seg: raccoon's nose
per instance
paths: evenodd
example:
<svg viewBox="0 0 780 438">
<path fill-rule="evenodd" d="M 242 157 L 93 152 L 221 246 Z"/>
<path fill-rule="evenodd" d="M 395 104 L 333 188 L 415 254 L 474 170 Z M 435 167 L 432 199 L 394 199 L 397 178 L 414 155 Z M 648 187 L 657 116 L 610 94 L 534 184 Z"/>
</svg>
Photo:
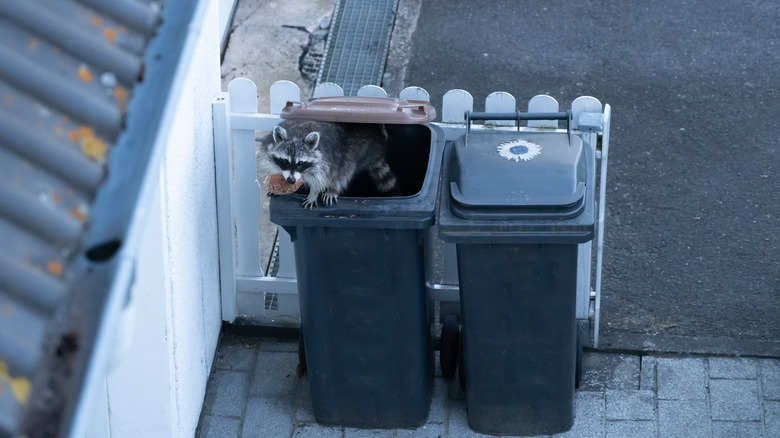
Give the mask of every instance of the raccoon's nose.
<svg viewBox="0 0 780 438">
<path fill-rule="evenodd" d="M 287 177 L 286 180 L 289 184 L 294 184 L 296 182 L 296 178 L 292 175 L 291 175 Z"/>
</svg>

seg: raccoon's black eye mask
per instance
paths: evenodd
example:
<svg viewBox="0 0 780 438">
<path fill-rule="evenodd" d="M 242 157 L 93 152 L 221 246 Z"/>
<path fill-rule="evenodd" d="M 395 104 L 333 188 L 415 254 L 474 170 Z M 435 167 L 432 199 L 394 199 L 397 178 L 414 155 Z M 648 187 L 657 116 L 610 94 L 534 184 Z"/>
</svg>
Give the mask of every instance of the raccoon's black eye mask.
<svg viewBox="0 0 780 438">
<path fill-rule="evenodd" d="M 284 169 L 290 169 L 293 167 L 291 162 L 287 159 L 282 158 L 278 157 L 273 157 L 273 161 L 279 168 Z M 299 171 L 303 171 L 307 169 L 312 166 L 312 163 L 304 161 L 297 161 L 295 164 L 295 168 Z"/>
<path fill-rule="evenodd" d="M 290 164 L 291 164 L 289 160 L 277 157 L 273 157 L 273 160 L 276 165 L 283 169 L 287 169 L 290 168 Z"/>
</svg>

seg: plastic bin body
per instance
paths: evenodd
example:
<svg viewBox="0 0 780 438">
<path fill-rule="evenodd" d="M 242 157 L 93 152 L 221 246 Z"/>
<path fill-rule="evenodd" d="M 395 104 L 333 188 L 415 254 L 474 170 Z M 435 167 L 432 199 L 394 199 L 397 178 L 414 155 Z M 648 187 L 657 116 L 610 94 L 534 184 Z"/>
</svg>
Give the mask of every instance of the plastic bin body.
<svg viewBox="0 0 780 438">
<path fill-rule="evenodd" d="M 477 432 L 501 435 L 547 435 L 566 431 L 573 425 L 577 335 L 575 320 L 578 244 L 592 239 L 594 230 L 592 188 L 583 186 L 589 169 L 580 140 L 567 138 L 567 134 L 471 133 L 468 143 L 463 139 L 448 144 L 444 156 L 439 232 L 442 239 L 456 244 L 462 323 L 461 330 L 469 425 Z M 496 153 L 497 146 L 518 137 L 541 145 L 541 160 L 509 162 Z M 478 179 L 487 170 L 493 170 L 486 182 Z"/>
<path fill-rule="evenodd" d="M 302 320 L 309 380 L 315 418 L 321 423 L 372 428 L 415 427 L 424 424 L 429 411 L 433 377 L 432 348 L 429 334 L 424 281 L 422 246 L 415 230 L 341 228 L 337 229 L 307 227 L 297 233 L 295 244 Z"/>
<path fill-rule="evenodd" d="M 422 425 L 428 416 L 433 388 L 433 353 L 427 305 L 422 235 L 433 225 L 444 135 L 438 127 L 423 125 L 388 125 L 387 159 L 405 190 L 412 194 L 400 197 L 340 197 L 336 206 L 305 209 L 301 206 L 303 195 L 275 197 L 271 201 L 270 218 L 290 233 L 294 245 L 306 360 L 314 415 L 319 423 L 366 428 L 413 428 Z"/>
<path fill-rule="evenodd" d="M 540 435 L 567 431 L 573 424 L 573 410 L 576 349 L 575 312 L 577 245 L 552 244 L 457 244 L 457 255 L 460 272 L 462 334 L 469 424 L 475 431 L 494 434 Z M 496 266 L 488 267 L 485 261 L 495 261 Z"/>
</svg>

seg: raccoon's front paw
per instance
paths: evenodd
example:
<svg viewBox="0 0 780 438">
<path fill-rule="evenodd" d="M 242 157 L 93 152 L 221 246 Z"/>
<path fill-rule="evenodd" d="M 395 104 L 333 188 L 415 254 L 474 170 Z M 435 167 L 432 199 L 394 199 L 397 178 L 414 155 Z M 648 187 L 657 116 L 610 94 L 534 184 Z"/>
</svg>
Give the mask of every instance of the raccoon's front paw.
<svg viewBox="0 0 780 438">
<path fill-rule="evenodd" d="M 323 201 L 325 205 L 325 206 L 330 207 L 338 203 L 338 193 L 332 192 L 327 192 L 323 194 Z"/>
<path fill-rule="evenodd" d="M 314 194 L 314 196 L 310 193 L 307 197 L 303 202 L 302 204 L 304 208 L 307 208 L 312 209 L 317 206 L 318 200 L 318 194 Z"/>
</svg>

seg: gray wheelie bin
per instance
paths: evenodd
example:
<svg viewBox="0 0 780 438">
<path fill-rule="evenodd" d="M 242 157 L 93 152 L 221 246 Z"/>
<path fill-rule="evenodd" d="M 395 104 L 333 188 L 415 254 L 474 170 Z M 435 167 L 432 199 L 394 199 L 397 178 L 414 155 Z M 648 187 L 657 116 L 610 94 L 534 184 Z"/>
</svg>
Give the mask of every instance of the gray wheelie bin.
<svg viewBox="0 0 780 438">
<path fill-rule="evenodd" d="M 438 223 L 440 238 L 456 244 L 462 322 L 461 335 L 469 425 L 474 431 L 500 435 L 537 435 L 558 433 L 570 429 L 573 423 L 577 334 L 575 320 L 578 244 L 591 240 L 594 234 L 594 188 L 587 186 L 588 172 L 593 172 L 589 148 L 584 148 L 579 137 L 563 132 L 543 133 L 481 130 L 468 133 L 445 146 Z"/>
<path fill-rule="evenodd" d="M 283 227 L 291 236 L 294 246 L 302 320 L 301 327 L 314 416 L 321 423 L 366 428 L 413 428 L 424 424 L 429 412 L 433 383 L 433 353 L 424 276 L 423 236 L 433 224 L 444 136 L 438 126 L 388 124 L 387 160 L 401 183 L 403 196 L 377 197 L 361 188 L 362 181 L 359 177 L 333 207 L 302 208 L 303 194 L 271 198 L 270 220 Z"/>
</svg>

